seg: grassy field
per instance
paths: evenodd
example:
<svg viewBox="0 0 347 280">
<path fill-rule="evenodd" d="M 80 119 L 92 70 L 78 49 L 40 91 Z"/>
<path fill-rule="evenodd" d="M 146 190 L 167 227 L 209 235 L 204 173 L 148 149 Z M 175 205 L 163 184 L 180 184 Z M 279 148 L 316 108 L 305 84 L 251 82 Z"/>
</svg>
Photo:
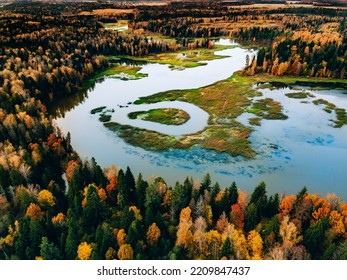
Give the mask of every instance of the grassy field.
<svg viewBox="0 0 347 280">
<path fill-rule="evenodd" d="M 130 119 L 135 119 L 139 118 L 143 120 L 169 125 L 180 125 L 186 123 L 190 118 L 189 114 L 185 111 L 173 108 L 160 108 L 158 109 L 153 109 L 146 111 L 142 111 L 132 112 L 128 115 Z"/>
<path fill-rule="evenodd" d="M 225 56 L 220 55 L 216 55 L 215 52 L 229 48 L 233 47 L 231 46 L 214 45 L 216 46 L 212 49 L 205 49 L 185 50 L 177 52 L 171 52 L 152 55 L 147 56 L 139 58 L 133 58 L 133 60 L 149 62 L 150 63 L 155 63 L 166 64 L 170 65 L 170 68 L 178 70 L 186 68 L 198 67 L 207 64 L 203 61 L 207 61 L 211 60 L 224 58 Z"/>
<path fill-rule="evenodd" d="M 330 86 L 336 87 L 347 88 L 347 80 L 342 79 L 322 78 L 318 78 L 302 77 L 280 76 L 274 76 L 269 74 L 261 73 L 263 74 L 258 74 L 250 77 L 254 82 L 255 83 L 278 83 L 286 85 L 296 85 L 303 84 L 311 86 L 313 88 L 318 88 L 316 89 L 323 88 L 325 86 L 332 87 Z"/>
<path fill-rule="evenodd" d="M 138 73 L 142 68 L 137 66 L 133 66 L 116 64 L 111 67 L 110 68 L 105 70 L 94 77 L 93 80 L 97 81 L 106 77 L 109 78 L 114 78 L 124 80 L 137 80 L 149 76 L 147 75 L 148 74 Z"/>
</svg>

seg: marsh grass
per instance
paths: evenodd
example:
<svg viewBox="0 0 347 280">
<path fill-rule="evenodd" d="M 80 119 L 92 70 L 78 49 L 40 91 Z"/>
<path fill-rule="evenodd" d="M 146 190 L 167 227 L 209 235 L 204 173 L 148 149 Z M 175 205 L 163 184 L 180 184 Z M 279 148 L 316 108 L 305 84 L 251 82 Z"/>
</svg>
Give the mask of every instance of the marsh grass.
<svg viewBox="0 0 347 280">
<path fill-rule="evenodd" d="M 169 125 L 180 125 L 186 123 L 190 118 L 190 117 L 188 113 L 182 110 L 173 108 L 160 108 L 156 109 L 152 109 L 147 111 L 142 111 L 132 112 L 127 115 L 131 119 L 135 119 L 139 118 L 143 120 L 160 123 L 162 124 Z"/>
</svg>

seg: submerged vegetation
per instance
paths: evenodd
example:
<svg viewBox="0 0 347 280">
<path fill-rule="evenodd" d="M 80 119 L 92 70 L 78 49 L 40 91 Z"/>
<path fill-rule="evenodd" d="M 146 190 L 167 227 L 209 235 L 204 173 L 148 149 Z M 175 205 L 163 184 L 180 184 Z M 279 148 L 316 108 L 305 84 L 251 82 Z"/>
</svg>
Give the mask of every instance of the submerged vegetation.
<svg viewBox="0 0 347 280">
<path fill-rule="evenodd" d="M 245 259 L 347 259 L 347 204 L 334 194 L 321 195 L 310 194 L 305 187 L 295 195 L 267 194 L 266 183 L 260 183 L 249 196 L 231 181 L 229 187 L 213 183 L 208 173 L 201 182 L 189 178 L 178 178 L 174 186 L 167 185 L 164 179 L 159 176 L 147 181 L 139 174 L 136 180 L 129 167 L 117 168 L 113 165 L 103 169 L 94 160 L 83 161 L 71 145 L 71 134 L 64 135 L 52 123 L 53 117 L 47 109 L 55 102 L 94 84 L 97 80 L 111 76 L 124 79 L 145 77 L 138 66 L 125 66 L 115 61 L 115 57 L 140 57 L 144 60 L 167 63 L 174 67 L 191 67 L 201 65 L 201 60 L 216 59 L 212 38 L 228 36 L 259 47 L 258 55 L 247 59 L 245 70 L 215 84 L 197 89 L 168 91 L 141 98 L 136 103 L 154 103 L 166 100 L 181 100 L 197 105 L 209 114 L 208 126 L 198 133 L 176 137 L 111 122 L 111 111 L 105 106 L 94 108 L 90 113 L 97 114 L 106 127 L 114 131 L 127 142 L 150 150 L 187 149 L 196 146 L 247 158 L 257 155 L 249 139 L 252 128 L 239 123 L 236 118 L 246 111 L 255 115 L 249 119 L 251 125 L 261 125 L 262 119 L 285 119 L 281 105 L 273 100 L 262 98 L 254 85 L 261 82 L 311 82 L 313 77 L 318 77 L 325 83 L 346 87 L 346 12 L 335 9 L 277 8 L 262 9 L 225 8 L 223 3 L 174 3 L 156 7 L 119 3 L 96 2 L 74 3 L 15 2 L 1 7 L 0 16 L 0 259 Z M 165 123 L 189 118 L 181 112 L 159 110 L 145 113 L 147 120 Z M 325 111 L 336 114 L 335 126 L 340 127 L 347 124 L 347 111 L 321 99 L 312 102 L 323 107 Z M 129 26 L 128 32 L 120 32 L 107 27 L 125 19 Z M 304 98 L 302 94 L 294 94 L 289 98 Z M 151 39 L 145 35 L 149 31 L 156 34 Z M 171 39 L 160 40 L 164 35 Z"/>
<path fill-rule="evenodd" d="M 304 99 L 310 97 L 312 98 L 315 97 L 314 95 L 304 91 L 299 92 L 289 93 L 285 94 L 285 95 L 290 98 L 299 99 Z"/>
</svg>

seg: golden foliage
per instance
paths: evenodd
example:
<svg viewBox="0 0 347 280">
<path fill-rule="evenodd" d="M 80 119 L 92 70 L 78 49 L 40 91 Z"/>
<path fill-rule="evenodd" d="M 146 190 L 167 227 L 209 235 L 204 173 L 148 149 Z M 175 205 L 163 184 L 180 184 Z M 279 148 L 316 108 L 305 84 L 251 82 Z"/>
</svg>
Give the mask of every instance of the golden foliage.
<svg viewBox="0 0 347 280">
<path fill-rule="evenodd" d="M 191 229 L 191 228 L 193 224 L 191 216 L 191 210 L 189 207 L 185 207 L 187 208 L 182 209 L 180 215 L 180 221 L 178 227 L 176 243 L 177 246 L 181 245 L 186 248 L 190 248 L 192 244 L 193 236 Z"/>
<path fill-rule="evenodd" d="M 120 247 L 122 245 L 125 244 L 125 242 L 126 234 L 124 229 L 120 229 L 117 234 L 117 242 Z"/>
<path fill-rule="evenodd" d="M 99 197 L 101 202 L 106 201 L 107 195 L 106 196 L 106 191 L 102 188 L 98 188 L 97 191 Z"/>
<path fill-rule="evenodd" d="M 72 177 L 75 170 L 75 169 L 80 167 L 78 161 L 72 160 L 71 159 L 68 163 L 67 170 L 66 168 L 66 173 L 67 181 L 70 182 Z"/>
<path fill-rule="evenodd" d="M 279 206 L 280 213 L 279 216 L 281 220 L 282 218 L 288 215 L 289 215 L 293 208 L 294 204 L 295 200 L 296 202 L 296 197 L 295 195 L 291 195 L 289 196 L 285 196 L 282 200 Z"/>
<path fill-rule="evenodd" d="M 40 191 L 38 195 L 38 202 L 41 207 L 51 207 L 55 205 L 55 202 L 53 194 L 49 191 L 45 189 L 41 191 Z"/>
<path fill-rule="evenodd" d="M 124 244 L 122 245 L 121 245 L 118 251 L 117 255 L 120 260 L 131 260 L 133 259 L 133 255 L 134 253 L 132 248 L 130 244 Z"/>
<path fill-rule="evenodd" d="M 206 221 L 208 225 L 212 225 L 213 219 L 212 207 L 210 205 L 206 205 Z"/>
<path fill-rule="evenodd" d="M 118 170 L 116 168 L 114 164 L 112 164 L 109 168 L 105 168 L 104 171 L 105 175 L 110 182 L 112 179 L 112 177 L 118 178 L 115 176 L 118 174 Z"/>
<path fill-rule="evenodd" d="M 344 222 L 345 227 L 347 228 L 347 203 L 343 203 L 341 206 L 341 215 L 343 216 Z"/>
<path fill-rule="evenodd" d="M 237 203 L 240 207 L 243 213 L 247 206 L 247 193 L 243 191 L 238 190 L 240 191 L 238 191 L 239 194 Z"/>
<path fill-rule="evenodd" d="M 78 259 L 83 260 L 89 260 L 93 249 L 92 248 L 88 243 L 84 242 L 83 241 L 78 247 L 77 251 Z"/>
<path fill-rule="evenodd" d="M 25 123 L 27 129 L 31 129 L 33 127 L 34 123 L 34 122 L 33 118 L 29 115 L 25 115 L 24 119 L 24 123 Z"/>
<path fill-rule="evenodd" d="M 147 238 L 147 243 L 153 246 L 154 245 L 158 242 L 159 238 L 160 238 L 161 232 L 156 223 L 154 223 L 148 228 L 146 236 Z"/>
<path fill-rule="evenodd" d="M 27 216 L 35 220 L 41 219 L 44 215 L 44 214 L 43 210 L 42 212 L 40 206 L 34 203 L 30 203 L 29 207 L 27 208 L 26 215 Z"/>
<path fill-rule="evenodd" d="M 138 221 L 142 221 L 142 216 L 140 210 L 135 206 L 130 206 L 129 209 L 129 211 L 133 211 L 135 217 Z"/>
<path fill-rule="evenodd" d="M 242 231 L 243 230 L 237 230 L 233 224 L 228 224 L 228 226 L 227 226 L 222 234 L 222 239 L 223 243 L 225 241 L 227 237 L 229 237 L 234 253 L 234 258 L 242 260 L 242 259 L 246 260 L 250 259 L 250 258 L 247 246 L 247 241 Z"/>
<path fill-rule="evenodd" d="M 329 215 L 330 211 L 330 205 L 326 200 L 325 198 L 319 197 L 315 194 L 311 195 L 312 201 L 316 209 L 312 214 L 312 217 L 316 220 L 322 219 L 323 218 Z"/>
<path fill-rule="evenodd" d="M 345 236 L 346 231 L 345 228 L 343 221 L 343 216 L 335 210 L 331 212 L 329 217 L 330 225 L 331 225 L 334 236 L 335 237 L 341 237 Z"/>
<path fill-rule="evenodd" d="M 0 195 L 0 214 L 2 214 L 7 211 L 8 208 L 10 204 L 8 202 L 5 196 L 4 195 Z"/>
<path fill-rule="evenodd" d="M 247 239 L 248 244 L 251 257 L 251 259 L 256 260 L 258 260 L 262 259 L 263 241 L 260 235 L 257 231 L 253 230 L 249 232 Z"/>
<path fill-rule="evenodd" d="M 193 244 L 193 248 L 190 248 L 190 250 L 194 250 L 194 254 L 196 258 L 202 258 L 203 256 L 207 256 L 208 252 L 207 241 L 205 237 L 206 237 L 206 231 L 207 225 L 205 219 L 200 216 L 195 220 L 194 225 Z"/>
<path fill-rule="evenodd" d="M 208 250 L 205 255 L 209 258 L 216 259 L 218 259 L 220 251 L 220 249 L 222 245 L 222 238 L 221 234 L 217 231 L 215 230 L 211 230 L 205 234 L 205 237 L 207 242 Z"/>
<path fill-rule="evenodd" d="M 163 201 L 163 206 L 166 207 L 170 207 L 172 204 L 172 192 L 173 194 L 172 190 L 167 190 L 164 196 Z"/>
<path fill-rule="evenodd" d="M 63 213 L 59 212 L 56 216 L 52 217 L 52 219 L 51 220 L 53 224 L 57 225 L 61 225 L 65 223 L 67 218 L 66 217 Z"/>
<path fill-rule="evenodd" d="M 117 255 L 117 253 L 115 249 L 111 247 L 109 247 L 105 254 L 105 259 L 108 260 L 115 260 Z"/>
<path fill-rule="evenodd" d="M 11 224 L 8 228 L 8 233 L 4 238 L 0 238 L 0 250 L 4 244 L 10 247 L 12 247 L 13 246 L 14 238 L 18 235 L 19 231 L 19 222 L 16 220 L 14 224 L 14 228 Z"/>
<path fill-rule="evenodd" d="M 106 186 L 106 190 L 109 195 L 111 192 L 116 190 L 118 182 L 117 179 L 116 175 L 112 175 L 109 181 L 111 182 Z"/>
<path fill-rule="evenodd" d="M 36 142 L 35 144 L 29 144 L 29 148 L 32 150 L 31 155 L 32 158 L 35 164 L 38 164 L 41 160 L 41 155 L 39 150 L 39 146 Z"/>
<path fill-rule="evenodd" d="M 300 39 L 307 42 L 308 45 L 311 41 L 322 46 L 324 46 L 329 43 L 336 43 L 340 44 L 342 39 L 339 34 L 338 32 L 329 32 L 323 31 L 316 33 L 312 33 L 309 31 L 294 31 L 292 38 L 294 40 L 301 38 Z"/>
<path fill-rule="evenodd" d="M 299 233 L 294 223 L 289 221 L 289 216 L 285 216 L 282 221 L 280 225 L 280 229 L 279 233 L 283 240 L 283 247 L 289 249 L 296 245 L 298 243 L 302 240 L 302 236 Z"/>
<path fill-rule="evenodd" d="M 3 125 L 8 128 L 11 127 L 16 126 L 17 124 L 17 123 L 15 115 L 11 114 L 8 114 L 3 122 Z"/>
</svg>

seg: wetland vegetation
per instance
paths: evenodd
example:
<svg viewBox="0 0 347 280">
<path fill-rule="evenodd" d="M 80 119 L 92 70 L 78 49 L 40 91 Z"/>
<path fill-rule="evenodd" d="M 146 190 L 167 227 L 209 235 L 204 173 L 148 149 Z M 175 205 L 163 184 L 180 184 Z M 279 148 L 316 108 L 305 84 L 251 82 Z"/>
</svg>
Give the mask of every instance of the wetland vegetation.
<svg viewBox="0 0 347 280">
<path fill-rule="evenodd" d="M 153 109 L 146 111 L 142 111 L 132 112 L 128 114 L 128 115 L 130 119 L 134 119 L 139 118 L 148 121 L 157 122 L 162 124 L 171 125 L 180 125 L 186 123 L 190 118 L 189 114 L 186 112 L 182 110 L 171 108 L 163 108 L 161 109 Z"/>
</svg>

